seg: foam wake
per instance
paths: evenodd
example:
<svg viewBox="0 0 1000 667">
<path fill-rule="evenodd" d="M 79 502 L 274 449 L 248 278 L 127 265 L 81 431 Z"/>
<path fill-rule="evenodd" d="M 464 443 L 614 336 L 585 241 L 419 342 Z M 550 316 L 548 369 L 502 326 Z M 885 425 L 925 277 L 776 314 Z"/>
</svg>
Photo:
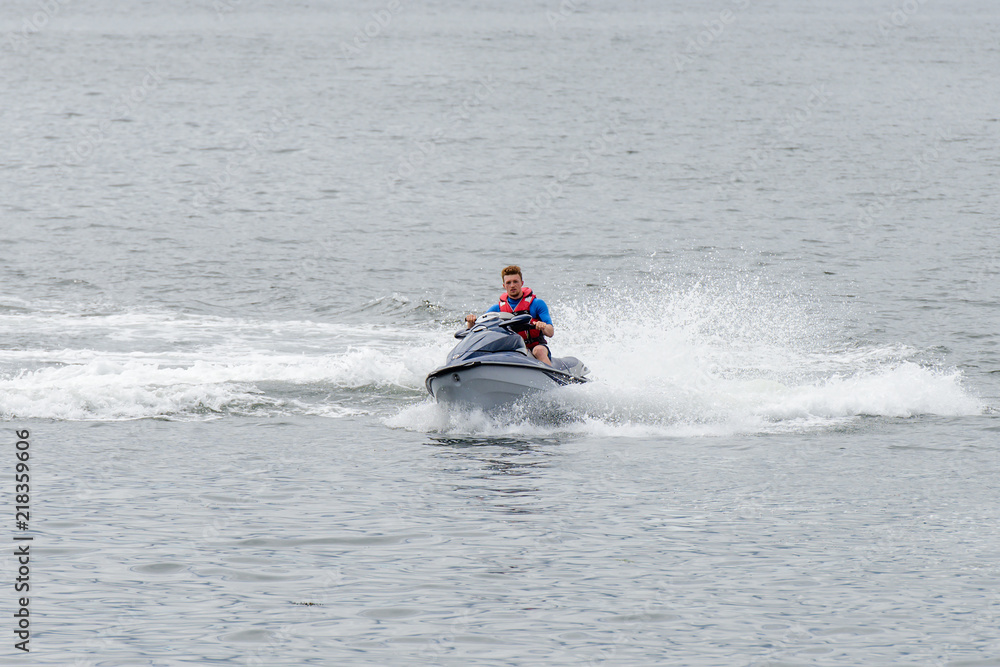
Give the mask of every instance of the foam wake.
<svg viewBox="0 0 1000 667">
<path fill-rule="evenodd" d="M 33 345 L 0 351 L 0 415 L 4 418 L 33 418 L 79 420 L 113 420 L 146 418 L 203 419 L 223 415 L 275 416 L 301 414 L 341 417 L 378 410 L 366 397 L 416 394 L 429 367 L 448 346 L 435 332 L 385 327 L 360 328 L 312 322 L 284 322 L 187 316 L 168 312 L 104 313 L 37 312 L 0 317 L 0 327 L 19 332 Z"/>
<path fill-rule="evenodd" d="M 899 344 L 883 345 L 842 340 L 834 322 L 817 303 L 777 292 L 756 282 L 725 280 L 671 289 L 656 285 L 632 291 L 618 290 L 616 296 L 560 305 L 555 354 L 579 355 L 591 369 L 592 383 L 561 389 L 550 397 L 562 406 L 565 418 L 552 425 L 528 415 L 497 420 L 477 413 L 452 413 L 430 403 L 409 407 L 385 421 L 389 426 L 439 432 L 467 432 L 502 435 L 575 431 L 599 435 L 715 435 L 813 430 L 842 426 L 864 417 L 904 418 L 922 415 L 966 415 L 982 413 L 985 405 L 964 387 L 961 372 L 921 361 L 921 351 Z"/>
<path fill-rule="evenodd" d="M 980 414 L 986 406 L 965 387 L 961 372 L 929 362 L 921 351 L 898 343 L 884 344 L 846 339 L 824 307 L 748 281 L 720 280 L 683 286 L 652 284 L 558 304 L 554 353 L 578 355 L 591 369 L 592 383 L 562 388 L 530 409 L 499 420 L 480 414 L 450 412 L 428 401 L 422 385 L 425 375 L 444 360 L 459 314 L 445 324 L 425 316 L 417 323 L 358 326 L 308 321 L 275 321 L 212 317 L 164 311 L 99 311 L 21 306 L 0 312 L 0 333 L 8 343 L 0 352 L 0 417 L 7 419 L 119 420 L 144 418 L 207 419 L 223 416 L 315 415 L 336 418 L 369 413 L 393 427 L 420 431 L 522 435 L 576 432 L 598 435 L 705 435 L 809 430 L 836 427 L 869 416 L 888 418 Z"/>
</svg>

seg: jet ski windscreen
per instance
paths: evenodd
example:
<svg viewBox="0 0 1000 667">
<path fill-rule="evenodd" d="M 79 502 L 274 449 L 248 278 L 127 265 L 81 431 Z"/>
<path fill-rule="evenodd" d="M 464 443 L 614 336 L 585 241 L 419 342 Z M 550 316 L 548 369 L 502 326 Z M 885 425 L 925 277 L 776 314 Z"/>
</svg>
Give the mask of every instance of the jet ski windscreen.
<svg viewBox="0 0 1000 667">
<path fill-rule="evenodd" d="M 521 336 L 487 330 L 468 337 L 448 355 L 448 363 L 460 358 L 470 358 L 486 354 L 508 351 L 512 352 L 521 351 L 526 353 L 526 347 Z"/>
</svg>

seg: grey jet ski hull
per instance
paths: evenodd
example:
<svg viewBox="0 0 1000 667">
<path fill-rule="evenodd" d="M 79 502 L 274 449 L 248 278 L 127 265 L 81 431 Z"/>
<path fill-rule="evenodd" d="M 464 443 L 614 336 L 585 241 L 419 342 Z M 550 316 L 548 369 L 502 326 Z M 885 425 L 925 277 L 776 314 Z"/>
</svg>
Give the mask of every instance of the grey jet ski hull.
<svg viewBox="0 0 1000 667">
<path fill-rule="evenodd" d="M 476 408 L 491 412 L 508 406 L 526 397 L 570 384 L 587 382 L 587 368 L 575 357 L 552 358 L 549 365 L 535 359 L 528 351 L 516 328 L 529 326 L 530 316 L 490 313 L 480 317 L 474 327 L 454 334 L 462 341 L 449 353 L 447 363 L 427 376 L 425 385 L 429 393 L 440 403 Z"/>
<path fill-rule="evenodd" d="M 481 409 L 491 412 L 512 404 L 524 398 L 570 384 L 587 381 L 555 370 L 547 370 L 539 366 L 508 363 L 469 362 L 442 368 L 429 375 L 425 383 L 430 394 L 440 403 Z"/>
</svg>

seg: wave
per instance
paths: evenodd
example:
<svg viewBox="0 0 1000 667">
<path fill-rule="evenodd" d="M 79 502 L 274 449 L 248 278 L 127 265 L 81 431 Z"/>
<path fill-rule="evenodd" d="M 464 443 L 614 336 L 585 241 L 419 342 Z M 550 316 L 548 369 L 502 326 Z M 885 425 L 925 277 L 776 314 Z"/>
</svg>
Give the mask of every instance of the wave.
<svg viewBox="0 0 1000 667">
<path fill-rule="evenodd" d="M 529 414 L 498 420 L 476 413 L 449 413 L 434 405 L 412 406 L 385 420 L 388 426 L 425 431 L 508 435 L 519 433 L 542 435 L 557 432 L 579 432 L 597 435 L 647 436 L 725 435 L 739 433 L 798 432 L 843 427 L 864 417 L 907 418 L 922 415 L 975 415 L 984 412 L 984 403 L 967 390 L 961 372 L 921 361 L 922 351 L 903 345 L 841 341 L 836 321 L 818 304 L 739 277 L 733 280 L 668 287 L 653 285 L 561 304 L 555 355 L 569 353 L 584 359 L 591 370 L 592 383 L 559 390 L 551 397 L 573 421 L 548 424 Z"/>
<path fill-rule="evenodd" d="M 375 350 L 361 349 L 338 355 L 316 357 L 265 355 L 237 360 L 194 361 L 184 365 L 176 365 L 180 359 L 154 361 L 147 358 L 114 359 L 103 356 L 85 362 L 39 368 L 0 380 L 0 413 L 6 418 L 94 419 L 109 420 L 149 417 L 195 417 L 208 414 L 258 415 L 305 414 L 340 416 L 365 412 L 355 406 L 330 400 L 332 390 L 347 388 L 356 389 L 370 387 L 387 388 L 402 386 L 410 374 L 403 363 Z"/>
<path fill-rule="evenodd" d="M 694 282 L 686 286 L 646 285 L 559 303 L 554 353 L 579 355 L 592 370 L 592 383 L 561 389 L 526 412 L 498 420 L 473 413 L 450 412 L 429 402 L 423 388 L 423 377 L 444 359 L 460 316 L 422 305 L 423 320 L 399 325 L 396 306 L 388 307 L 391 324 L 355 325 L 300 320 L 279 321 L 216 317 L 148 310 L 106 312 L 14 309 L 0 315 L 0 329 L 13 344 L 0 352 L 0 416 L 6 419 L 114 420 L 147 418 L 206 419 L 228 416 L 315 415 L 334 418 L 370 414 L 391 427 L 427 432 L 538 435 L 567 432 L 600 435 L 720 435 L 838 428 L 864 417 L 907 418 L 922 415 L 980 415 L 986 406 L 965 387 L 961 372 L 924 361 L 922 351 L 904 345 L 844 341 L 825 308 L 752 281 Z M 407 302 L 394 295 L 387 301 L 404 307 Z"/>
<path fill-rule="evenodd" d="M 358 394 L 414 394 L 432 363 L 421 364 L 414 359 L 438 358 L 446 347 L 435 332 L 379 326 L 366 327 L 306 321 L 256 321 L 240 318 L 205 317 L 161 311 L 89 312 L 54 312 L 45 309 L 0 317 L 0 328 L 10 340 L 23 339 L 24 345 L 0 351 L 0 416 L 6 419 L 35 418 L 77 420 L 112 420 L 146 418 L 202 419 L 222 415 L 272 415 L 305 414 L 338 417 L 370 412 L 367 402 L 356 401 Z M 419 355 L 421 341 L 426 341 L 429 354 Z"/>
<path fill-rule="evenodd" d="M 661 436 L 676 437 L 801 432 L 842 428 L 864 417 L 907 418 L 925 415 L 956 416 L 981 414 L 985 406 L 963 388 L 960 373 L 925 368 L 911 362 L 879 372 L 845 377 L 835 376 L 816 382 L 788 386 L 773 380 L 721 380 L 698 385 L 623 387 L 596 380 L 590 384 L 560 389 L 549 397 L 544 409 L 533 413 L 528 411 L 495 417 L 476 411 L 451 410 L 427 401 L 407 408 L 383 420 L 390 427 L 437 433 L 464 433 L 496 436 L 521 435 L 541 437 L 565 432 L 599 436 L 645 437 Z"/>
</svg>

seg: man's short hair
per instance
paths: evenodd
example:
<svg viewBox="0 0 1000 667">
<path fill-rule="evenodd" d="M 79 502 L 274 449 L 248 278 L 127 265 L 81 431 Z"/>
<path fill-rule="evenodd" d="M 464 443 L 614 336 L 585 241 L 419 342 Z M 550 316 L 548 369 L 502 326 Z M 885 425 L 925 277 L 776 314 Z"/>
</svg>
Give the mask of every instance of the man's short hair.
<svg viewBox="0 0 1000 667">
<path fill-rule="evenodd" d="M 506 278 L 506 276 L 511 275 L 517 275 L 523 280 L 520 267 L 516 265 L 511 265 L 504 268 L 501 273 L 502 280 Z"/>
</svg>

